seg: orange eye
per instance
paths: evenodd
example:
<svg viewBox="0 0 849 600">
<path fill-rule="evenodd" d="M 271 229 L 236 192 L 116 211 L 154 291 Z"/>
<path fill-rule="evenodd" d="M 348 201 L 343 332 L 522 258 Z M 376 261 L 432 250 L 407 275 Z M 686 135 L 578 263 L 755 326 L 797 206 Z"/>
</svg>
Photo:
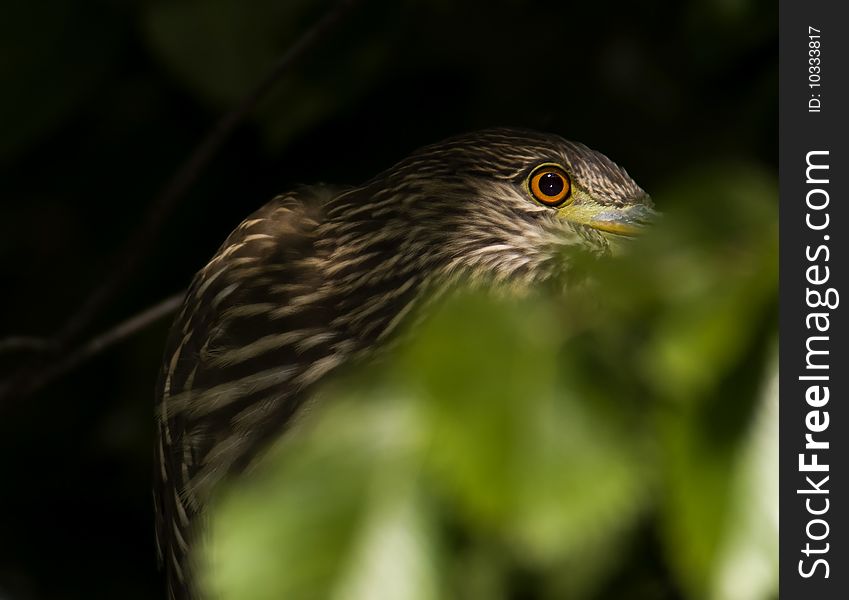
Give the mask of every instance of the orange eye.
<svg viewBox="0 0 849 600">
<path fill-rule="evenodd" d="M 533 172 L 529 179 L 529 183 L 530 191 L 534 198 L 545 205 L 554 207 L 562 205 L 571 196 L 571 183 L 569 177 L 560 167 L 553 165 L 542 165 Z"/>
</svg>

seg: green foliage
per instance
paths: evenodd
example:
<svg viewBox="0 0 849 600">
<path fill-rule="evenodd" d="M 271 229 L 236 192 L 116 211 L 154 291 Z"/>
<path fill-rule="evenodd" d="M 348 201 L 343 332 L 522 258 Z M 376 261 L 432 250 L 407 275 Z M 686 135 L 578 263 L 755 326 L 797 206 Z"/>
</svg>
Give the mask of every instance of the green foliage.
<svg viewBox="0 0 849 600">
<path fill-rule="evenodd" d="M 464 295 L 447 300 L 410 342 L 380 364 L 338 379 L 252 474 L 224 493 L 214 506 L 210 538 L 202 554 L 204 585 L 224 599 L 299 598 L 377 599 L 482 598 L 666 598 L 767 599 L 777 595 L 776 410 L 775 368 L 777 263 L 776 189 L 773 179 L 754 169 L 723 163 L 684 176 L 655 195 L 666 216 L 658 226 L 611 259 L 572 257 L 577 275 L 564 293 L 546 290 L 526 299 L 510 301 Z"/>
</svg>

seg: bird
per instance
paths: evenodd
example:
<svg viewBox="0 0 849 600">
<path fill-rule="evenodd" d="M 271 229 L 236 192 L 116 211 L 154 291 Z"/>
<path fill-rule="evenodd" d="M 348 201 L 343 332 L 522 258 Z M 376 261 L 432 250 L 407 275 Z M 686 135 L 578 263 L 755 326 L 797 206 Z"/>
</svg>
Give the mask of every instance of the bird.
<svg viewBox="0 0 849 600">
<path fill-rule="evenodd" d="M 281 437 L 321 384 L 340 367 L 378 356 L 403 331 L 413 331 L 434 297 L 448 289 L 466 286 L 515 292 L 531 289 L 555 276 L 564 269 L 564 250 L 576 247 L 594 254 L 608 254 L 617 239 L 637 235 L 655 217 L 651 197 L 618 165 L 601 153 L 553 134 L 513 128 L 495 128 L 459 135 L 421 148 L 360 186 L 338 187 L 323 185 L 297 187 L 272 199 L 240 223 L 192 280 L 169 334 L 156 391 L 154 493 L 157 548 L 170 600 L 200 599 L 192 550 L 201 534 L 206 506 L 221 483 L 244 475 L 273 441 Z"/>
</svg>

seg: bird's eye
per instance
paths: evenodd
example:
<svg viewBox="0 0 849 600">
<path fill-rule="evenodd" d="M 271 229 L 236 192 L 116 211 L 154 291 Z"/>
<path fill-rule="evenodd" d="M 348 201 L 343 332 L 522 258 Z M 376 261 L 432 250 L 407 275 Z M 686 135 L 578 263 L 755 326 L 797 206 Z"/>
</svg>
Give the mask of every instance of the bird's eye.
<svg viewBox="0 0 849 600">
<path fill-rule="evenodd" d="M 565 203 L 571 197 L 571 183 L 568 175 L 563 169 L 555 165 L 542 165 L 533 172 L 528 180 L 530 192 L 535 199 L 546 206 L 556 207 Z"/>
</svg>

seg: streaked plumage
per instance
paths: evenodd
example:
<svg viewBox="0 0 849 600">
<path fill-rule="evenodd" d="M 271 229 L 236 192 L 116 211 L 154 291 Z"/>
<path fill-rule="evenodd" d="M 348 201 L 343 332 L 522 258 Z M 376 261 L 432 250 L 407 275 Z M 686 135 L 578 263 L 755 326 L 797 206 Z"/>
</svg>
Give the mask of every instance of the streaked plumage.
<svg viewBox="0 0 849 600">
<path fill-rule="evenodd" d="M 191 566 L 188 556 L 204 506 L 220 479 L 243 471 L 282 431 L 319 382 L 339 366 L 371 355 L 414 315 L 431 294 L 459 282 L 522 289 L 547 278 L 561 268 L 562 247 L 581 244 L 603 253 L 608 247 L 607 223 L 635 225 L 649 212 L 650 200 L 622 169 L 602 155 L 556 136 L 502 128 L 464 135 L 424 148 L 363 185 L 355 188 L 305 187 L 277 197 L 242 222 L 193 281 L 170 335 L 157 392 L 156 490 L 157 537 L 171 598 L 191 598 Z M 526 187 L 530 172 L 544 162 L 560 165 L 571 179 L 573 197 L 567 207 L 552 208 L 534 200 Z"/>
</svg>

